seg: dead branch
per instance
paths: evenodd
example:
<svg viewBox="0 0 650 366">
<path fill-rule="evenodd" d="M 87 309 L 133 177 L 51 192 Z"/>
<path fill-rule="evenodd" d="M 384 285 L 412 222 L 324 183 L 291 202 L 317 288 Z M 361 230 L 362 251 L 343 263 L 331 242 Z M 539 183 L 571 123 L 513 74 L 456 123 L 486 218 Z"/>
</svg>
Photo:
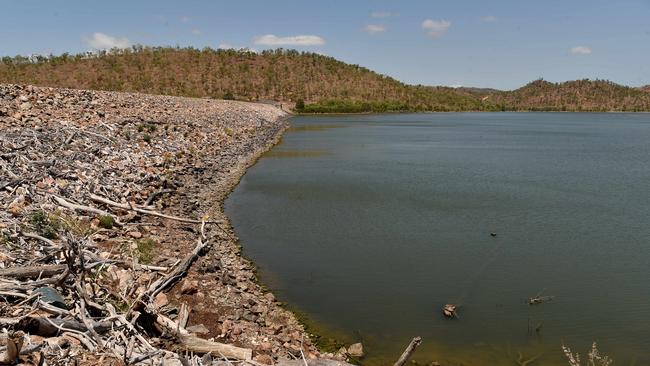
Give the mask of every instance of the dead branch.
<svg viewBox="0 0 650 366">
<path fill-rule="evenodd" d="M 90 197 L 92 201 L 103 203 L 107 205 L 119 208 L 124 210 L 137 212 L 142 214 L 160 217 L 162 218 L 169 219 L 181 222 L 197 224 L 206 223 L 220 223 L 223 221 L 205 221 L 183 218 L 181 217 L 163 214 L 156 211 L 140 208 L 136 206 L 132 206 L 127 204 L 122 204 L 94 194 L 91 194 Z"/>
<path fill-rule="evenodd" d="M 422 339 L 419 336 L 414 338 L 413 339 L 404 351 L 400 357 L 394 365 L 395 366 L 403 366 L 408 360 L 415 351 L 417 347 L 421 344 Z"/>
</svg>

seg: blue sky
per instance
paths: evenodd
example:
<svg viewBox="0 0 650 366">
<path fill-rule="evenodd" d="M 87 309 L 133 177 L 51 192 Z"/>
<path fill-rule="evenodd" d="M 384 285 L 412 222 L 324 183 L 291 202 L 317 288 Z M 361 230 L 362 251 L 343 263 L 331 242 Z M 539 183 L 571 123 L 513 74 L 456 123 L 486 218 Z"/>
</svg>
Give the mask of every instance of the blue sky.
<svg viewBox="0 0 650 366">
<path fill-rule="evenodd" d="M 541 76 L 551 82 L 583 78 L 600 78 L 634 86 L 650 84 L 650 0 L 585 0 L 423 1 L 342 0 L 312 1 L 305 0 L 155 1 L 3 0 L 0 15 L 0 55 L 77 52 L 114 45 L 121 46 L 136 44 L 208 47 L 247 47 L 258 50 L 279 47 L 320 52 L 347 62 L 359 64 L 409 83 L 432 85 L 460 85 L 513 89 Z"/>
</svg>

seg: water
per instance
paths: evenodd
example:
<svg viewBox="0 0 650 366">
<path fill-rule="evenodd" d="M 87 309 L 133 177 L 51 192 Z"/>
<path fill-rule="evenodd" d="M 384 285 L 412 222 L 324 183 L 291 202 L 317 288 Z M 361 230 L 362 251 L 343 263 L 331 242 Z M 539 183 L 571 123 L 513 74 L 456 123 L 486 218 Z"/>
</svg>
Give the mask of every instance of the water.
<svg viewBox="0 0 650 366">
<path fill-rule="evenodd" d="M 532 365 L 563 365 L 562 343 L 584 354 L 593 341 L 619 365 L 650 363 L 650 114 L 486 113 L 432 114 L 296 117 L 282 142 L 250 169 L 226 202 L 226 210 L 242 242 L 244 254 L 258 263 L 262 280 L 283 301 L 307 315 L 322 334 L 349 342 L 362 340 L 368 354 L 362 363 L 375 366 L 395 360 L 413 336 L 421 335 L 425 341 L 413 357 L 421 363 L 436 360 L 444 364 L 516 365 L 516 359 L 540 356 Z M 441 306 L 450 302 L 461 304 L 457 321 L 442 318 Z M 524 302 L 541 291 L 554 298 L 551 302 L 531 307 Z"/>
</svg>

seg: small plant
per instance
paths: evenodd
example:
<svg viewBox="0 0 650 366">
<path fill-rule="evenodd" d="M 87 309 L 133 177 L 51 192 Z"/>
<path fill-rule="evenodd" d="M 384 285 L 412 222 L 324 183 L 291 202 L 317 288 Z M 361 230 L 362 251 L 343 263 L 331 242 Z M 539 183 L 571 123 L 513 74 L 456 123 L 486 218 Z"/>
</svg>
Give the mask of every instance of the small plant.
<svg viewBox="0 0 650 366">
<path fill-rule="evenodd" d="M 223 95 L 223 99 L 226 100 L 233 100 L 235 99 L 233 94 L 231 92 L 227 92 Z"/>
<path fill-rule="evenodd" d="M 150 135 L 149 134 L 145 134 L 143 135 L 143 139 L 146 143 L 150 144 L 152 139 Z"/>
<path fill-rule="evenodd" d="M 130 132 L 129 131 L 125 131 L 124 136 L 127 141 L 129 141 L 131 138 Z"/>
<path fill-rule="evenodd" d="M 114 220 L 112 216 L 106 215 L 104 215 L 99 217 L 99 227 L 106 229 L 112 229 L 114 225 Z"/>
<path fill-rule="evenodd" d="M 30 222 L 39 235 L 49 239 L 56 239 L 61 229 L 61 225 L 60 221 L 57 217 L 50 215 L 42 210 L 40 210 L 33 213 L 30 218 Z"/>
<path fill-rule="evenodd" d="M 155 132 L 157 128 L 156 125 L 149 123 L 146 123 L 138 125 L 138 131 L 140 132 L 144 132 L 145 130 L 151 133 Z"/>
<path fill-rule="evenodd" d="M 137 251 L 139 262 L 143 264 L 150 264 L 153 259 L 153 253 L 155 242 L 151 239 L 142 239 L 137 242 Z"/>
<path fill-rule="evenodd" d="M 598 351 L 596 341 L 592 345 L 591 351 L 588 353 L 588 357 L 587 361 L 586 366 L 609 366 L 614 362 L 608 356 L 602 355 Z M 568 360 L 570 366 L 580 366 L 582 365 L 580 357 L 578 353 L 573 354 L 570 348 L 563 345 L 562 348 L 563 351 Z"/>
<path fill-rule="evenodd" d="M 234 133 L 232 129 L 228 127 L 226 127 L 225 126 L 224 131 L 228 136 L 233 136 Z"/>
<path fill-rule="evenodd" d="M 6 245 L 11 242 L 11 239 L 8 232 L 4 231 L 0 231 L 0 245 Z"/>
</svg>

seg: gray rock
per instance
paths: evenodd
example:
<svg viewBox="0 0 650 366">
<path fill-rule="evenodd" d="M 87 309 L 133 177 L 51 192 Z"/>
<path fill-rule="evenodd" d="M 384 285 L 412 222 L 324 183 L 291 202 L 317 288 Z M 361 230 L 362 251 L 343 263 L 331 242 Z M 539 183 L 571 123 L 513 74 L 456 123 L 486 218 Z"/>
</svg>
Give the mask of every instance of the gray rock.
<svg viewBox="0 0 650 366">
<path fill-rule="evenodd" d="M 364 356 L 363 345 L 360 343 L 356 343 L 351 345 L 348 347 L 348 354 L 353 357 L 362 357 Z"/>
<path fill-rule="evenodd" d="M 200 324 L 196 325 L 190 326 L 186 328 L 187 330 L 188 331 L 192 333 L 203 334 L 207 334 L 209 333 L 209 329 L 202 324 Z"/>
</svg>

